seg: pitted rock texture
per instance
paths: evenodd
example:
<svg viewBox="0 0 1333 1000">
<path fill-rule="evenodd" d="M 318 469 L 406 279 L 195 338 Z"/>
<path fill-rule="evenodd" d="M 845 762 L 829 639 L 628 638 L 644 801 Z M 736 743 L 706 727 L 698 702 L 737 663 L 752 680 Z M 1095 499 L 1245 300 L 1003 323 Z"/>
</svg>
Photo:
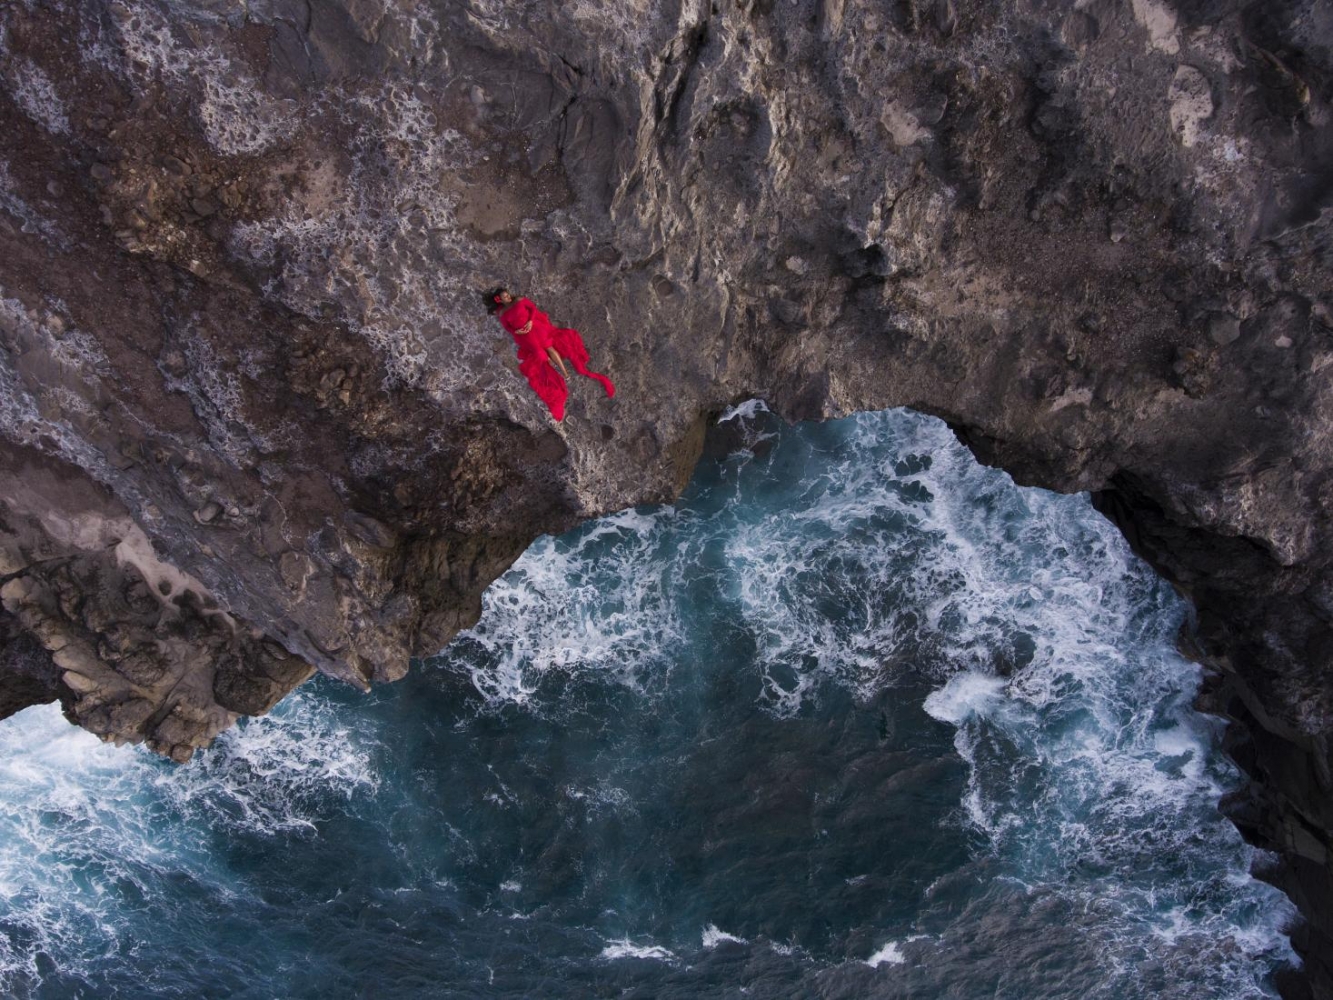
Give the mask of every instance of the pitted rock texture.
<svg viewBox="0 0 1333 1000">
<path fill-rule="evenodd" d="M 1224 0 L 623 0 L 171 0 L 15 0 L 0 7 L 0 706 L 59 700 L 77 725 L 184 759 L 241 715 L 262 712 L 316 669 L 359 685 L 392 680 L 477 618 L 481 591 L 537 536 L 631 504 L 671 500 L 689 476 L 711 414 L 755 395 L 792 420 L 905 404 L 946 418 L 978 454 L 1026 483 L 1091 492 L 1137 547 L 1195 600 L 1197 653 L 1215 672 L 1209 703 L 1234 718 L 1232 752 L 1254 780 L 1231 806 L 1242 831 L 1283 854 L 1277 879 L 1310 917 L 1294 938 L 1308 959 L 1307 989 L 1333 996 L 1333 817 L 1329 738 L 1333 730 L 1333 438 L 1331 20 L 1319 0 L 1243 3 Z M 556 426 L 516 374 L 510 345 L 477 293 L 504 281 L 533 296 L 559 323 L 577 327 L 620 390 L 614 401 L 576 385 L 568 419 Z"/>
</svg>

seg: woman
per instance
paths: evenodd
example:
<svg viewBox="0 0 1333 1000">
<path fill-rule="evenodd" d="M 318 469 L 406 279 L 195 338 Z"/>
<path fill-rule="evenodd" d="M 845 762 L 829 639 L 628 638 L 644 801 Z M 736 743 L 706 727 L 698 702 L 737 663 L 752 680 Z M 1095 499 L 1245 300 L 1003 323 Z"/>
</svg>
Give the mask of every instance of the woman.
<svg viewBox="0 0 1333 1000">
<path fill-rule="evenodd" d="M 557 421 L 562 421 L 568 390 L 565 379 L 569 377 L 564 363 L 567 359 L 576 371 L 601 383 L 609 398 L 615 395 L 615 388 L 610 379 L 588 369 L 589 354 L 577 330 L 554 327 L 548 316 L 526 298 L 515 298 L 508 289 L 501 287 L 488 294 L 488 306 L 514 338 L 520 363 L 520 370 L 536 393 L 546 404 Z"/>
</svg>

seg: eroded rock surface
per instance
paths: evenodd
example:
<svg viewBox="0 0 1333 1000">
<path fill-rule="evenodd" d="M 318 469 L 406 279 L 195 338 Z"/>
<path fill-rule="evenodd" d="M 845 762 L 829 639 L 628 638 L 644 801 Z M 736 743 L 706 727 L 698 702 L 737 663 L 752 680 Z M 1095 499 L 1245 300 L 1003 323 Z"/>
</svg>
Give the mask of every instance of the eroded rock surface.
<svg viewBox="0 0 1333 1000">
<path fill-rule="evenodd" d="M 1330 18 L 1317 0 L 1270 3 L 1097 0 L 626 0 L 617 4 L 536 0 L 15 0 L 0 8 L 0 708 L 60 699 L 71 720 L 111 740 L 142 741 L 181 760 L 243 714 L 261 713 L 316 669 L 362 686 L 392 680 L 477 618 L 480 592 L 537 536 L 634 503 L 671 500 L 690 474 L 709 415 L 756 395 L 793 420 L 906 404 L 947 418 L 977 453 L 1027 484 L 1088 491 L 1198 607 L 1198 654 L 1218 672 L 1210 697 L 1235 720 L 1232 753 L 1255 780 L 1231 806 L 1243 831 L 1284 855 L 1277 879 L 1311 919 L 1296 935 L 1317 993 L 1333 991 L 1333 786 L 1328 738 L 1333 731 L 1333 463 Z M 509 344 L 477 294 L 497 282 L 516 283 L 561 322 L 579 327 L 620 390 L 614 401 L 576 385 L 568 420 L 555 426 L 515 373 Z"/>
</svg>

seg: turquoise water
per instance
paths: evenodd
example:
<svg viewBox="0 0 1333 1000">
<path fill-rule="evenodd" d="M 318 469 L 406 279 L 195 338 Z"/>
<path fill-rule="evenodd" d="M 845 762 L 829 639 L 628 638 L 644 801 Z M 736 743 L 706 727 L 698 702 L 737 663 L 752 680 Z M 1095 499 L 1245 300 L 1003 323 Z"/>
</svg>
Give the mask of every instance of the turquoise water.
<svg viewBox="0 0 1333 1000">
<path fill-rule="evenodd" d="M 1191 711 L 1199 673 L 1173 650 L 1186 609 L 1082 498 L 1016 489 L 1004 474 L 978 467 L 941 423 L 903 410 L 787 429 L 753 404 L 728 417 L 729 453 L 703 462 L 680 505 L 625 512 L 539 542 L 488 592 L 483 622 L 401 683 L 363 696 L 321 679 L 184 767 L 101 745 L 47 709 L 31 709 L 0 727 L 0 986 L 16 997 L 959 997 L 1217 998 L 1271 996 L 1271 974 L 1295 962 L 1283 934 L 1294 909 L 1248 871 L 1258 859 L 1215 808 L 1238 776 L 1218 752 L 1219 723 Z"/>
</svg>

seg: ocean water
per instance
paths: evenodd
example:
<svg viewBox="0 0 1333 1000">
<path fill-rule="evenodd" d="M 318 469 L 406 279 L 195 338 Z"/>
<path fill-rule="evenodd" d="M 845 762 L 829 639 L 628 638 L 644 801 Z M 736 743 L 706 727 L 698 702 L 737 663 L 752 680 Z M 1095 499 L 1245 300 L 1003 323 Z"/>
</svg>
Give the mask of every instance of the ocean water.
<svg viewBox="0 0 1333 1000">
<path fill-rule="evenodd" d="M 940 422 L 901 410 L 786 429 L 754 403 L 726 416 L 731 445 L 702 464 L 680 505 L 625 512 L 539 542 L 487 593 L 483 621 L 401 683 L 364 696 L 320 679 L 180 769 L 141 751 L 115 750 L 66 725 L 53 708 L 30 709 L 0 727 L 0 994 L 22 998 L 634 997 L 1227 998 L 1273 996 L 1272 974 L 1296 963 L 1283 932 L 1295 917 L 1287 899 L 1249 875 L 1258 858 L 1215 808 L 1239 777 L 1218 751 L 1219 722 L 1191 710 L 1200 674 L 1173 649 L 1186 606 L 1138 560 L 1085 499 L 1016 488 L 1003 473 L 979 467 Z"/>
</svg>

